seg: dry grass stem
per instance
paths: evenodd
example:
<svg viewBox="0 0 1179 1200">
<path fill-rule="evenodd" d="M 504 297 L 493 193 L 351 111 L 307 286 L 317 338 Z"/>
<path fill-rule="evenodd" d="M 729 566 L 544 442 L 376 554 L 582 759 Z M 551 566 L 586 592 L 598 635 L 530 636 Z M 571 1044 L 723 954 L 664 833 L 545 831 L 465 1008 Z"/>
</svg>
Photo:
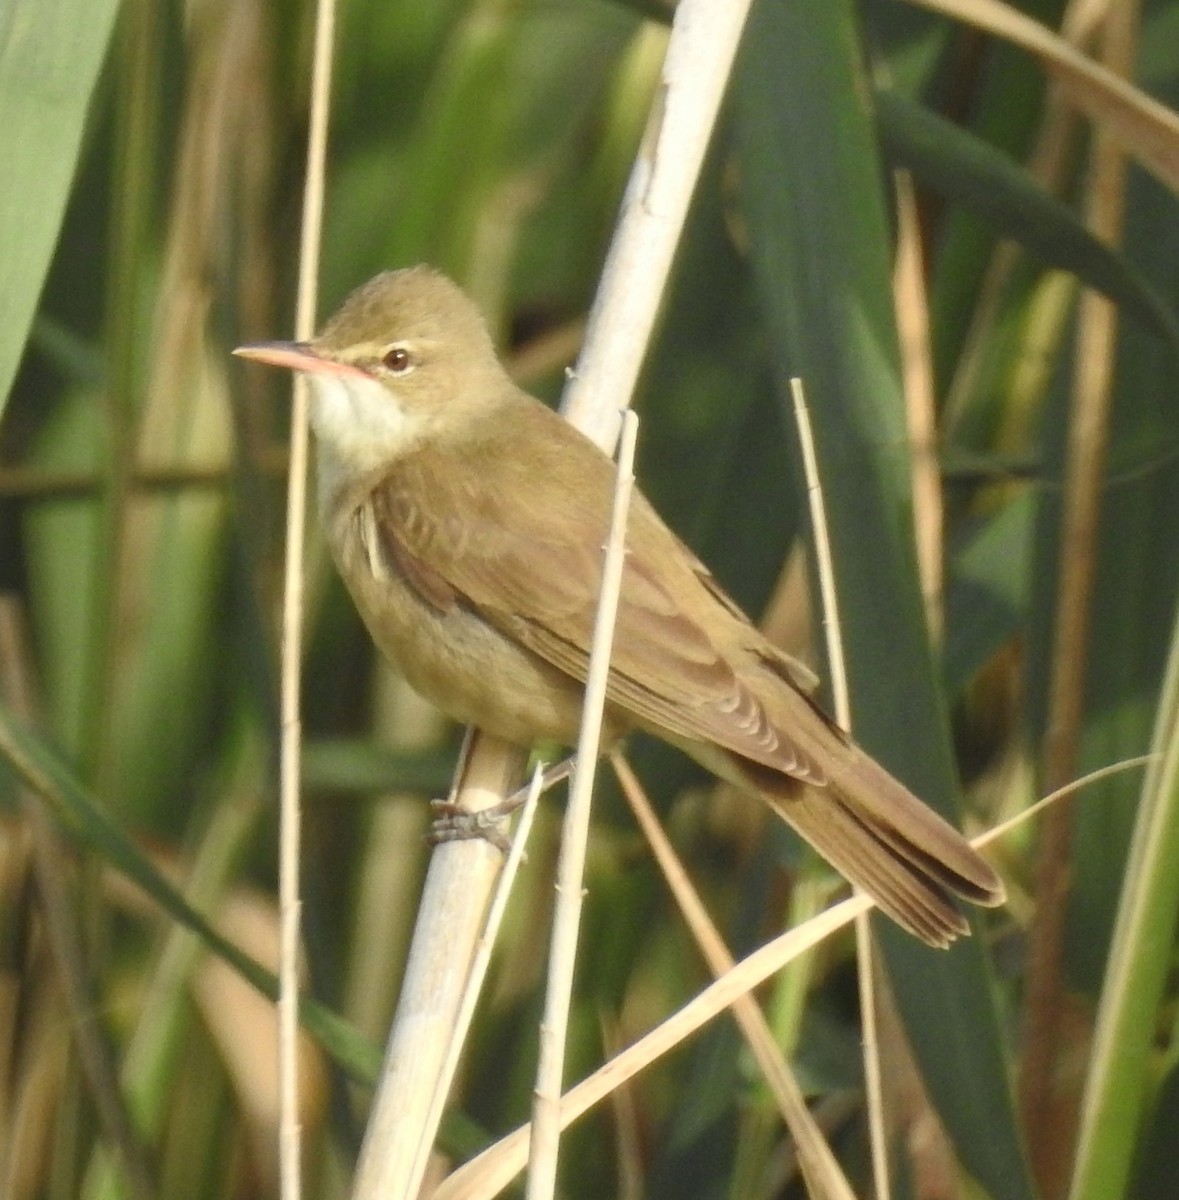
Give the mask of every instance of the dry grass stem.
<svg viewBox="0 0 1179 1200">
<path fill-rule="evenodd" d="M 1075 770 L 1083 717 L 1089 641 L 1112 396 L 1117 313 L 1110 300 L 1087 291 L 1081 298 L 1061 523 L 1055 630 L 1044 748 L 1044 780 L 1050 789 L 1066 781 Z M 1036 915 L 1031 934 L 1025 1000 L 1025 1045 L 1019 1098 L 1026 1131 L 1040 1129 L 1054 1101 L 1051 1084 L 1060 1050 L 1063 942 L 1071 866 L 1072 820 L 1068 805 L 1054 808 L 1041 830 L 1036 883 Z M 1126 164 L 1123 154 L 1110 135 L 1100 128 L 1093 147 L 1087 204 L 1090 228 L 1110 245 L 1121 240 Z M 1137 41 L 1137 5 L 1127 4 L 1107 16 L 1103 40 L 1104 57 L 1114 71 L 1132 71 Z M 1049 1197 L 1058 1194 L 1064 1182 L 1057 1174 L 1072 1157 L 1072 1147 L 1058 1145 L 1056 1139 L 1029 1138 L 1036 1175 Z M 1063 1123 L 1053 1120 L 1048 1127 L 1059 1130 Z"/>
<path fill-rule="evenodd" d="M 47 942 L 71 1019 L 71 1032 L 80 1067 L 110 1156 L 117 1165 L 119 1180 L 133 1200 L 149 1200 L 158 1193 L 146 1155 L 127 1107 L 112 1054 L 98 1017 L 99 1008 L 85 950 L 85 939 L 67 885 L 66 859 L 55 824 L 41 796 L 30 785 L 20 784 L 16 796 L 31 835 L 34 869 Z M 28 632 L 17 599 L 0 593 L 0 700 L 31 727 L 36 719 L 38 707 Z M 0 1157 L 0 1183 L 9 1175 L 8 1153 Z M 15 1148 L 0 1146 L 6 1152 Z"/>
<path fill-rule="evenodd" d="M 621 217 L 606 260 L 577 368 L 561 406 L 566 417 L 603 447 L 612 448 L 618 434 L 618 409 L 629 404 L 656 317 L 671 263 L 728 80 L 750 0 L 681 0 L 676 9 L 660 83 L 624 197 Z"/>
<path fill-rule="evenodd" d="M 668 1051 L 673 1049 L 761 983 L 873 906 L 871 898 L 859 893 L 822 912 L 813 919 L 780 935 L 748 956 L 706 988 L 673 1015 L 570 1090 L 561 1100 L 560 1116 L 563 1129 Z M 434 1194 L 433 1200 L 467 1200 L 494 1195 L 519 1174 L 528 1158 L 529 1128 L 518 1129 L 460 1168 Z"/>
<path fill-rule="evenodd" d="M 633 470 L 637 424 L 633 411 L 624 414 L 609 538 L 605 551 L 601 586 L 588 667 L 586 689 L 576 757 L 577 762 L 563 828 L 545 1006 L 541 1027 L 540 1052 L 535 1090 L 527 1200 L 550 1200 L 555 1191 L 560 1129 L 560 1105 L 566 1041 L 583 896 L 583 883 L 593 788 L 599 753 L 606 693 L 624 562 L 626 526 L 634 480 Z"/>
<path fill-rule="evenodd" d="M 1104 779 L 1128 770 L 1152 766 L 1159 757 L 1152 753 L 1128 758 L 1095 770 L 1075 779 L 1045 795 L 1035 803 L 998 825 L 971 839 L 971 844 L 977 849 L 981 849 L 1000 839 L 1020 826 L 1088 786 Z"/>
<path fill-rule="evenodd" d="M 425 1124 L 427 1131 L 437 1129 L 474 1014 L 505 911 L 527 844 L 538 802 L 547 780 L 542 764 L 538 763 L 534 770 L 528 793 L 515 829 L 510 850 L 497 884 L 485 924 L 477 945 L 470 972 L 451 1034 L 442 1068 L 435 1085 Z M 424 1137 L 418 1146 L 407 1190 L 411 1196 L 418 1193 L 428 1165 L 432 1142 Z"/>
<path fill-rule="evenodd" d="M 573 1088 L 561 1100 L 561 1124 L 564 1129 L 618 1087 L 702 1028 L 705 1024 L 778 971 L 875 906 L 869 896 L 859 892 L 769 942 L 727 971 L 678 1011 Z M 524 1127 L 513 1132 L 455 1171 L 433 1194 L 432 1200 L 474 1200 L 497 1194 L 523 1170 L 528 1156 L 529 1128 Z M 1152 763 L 1158 756 L 1144 755 L 1096 770 L 1047 796 L 1007 822 L 971 840 L 980 849 L 1078 789 L 1119 772 Z"/>
<path fill-rule="evenodd" d="M 395 1016 L 351 1192 L 359 1200 L 386 1200 L 414 1196 L 411 1181 L 421 1144 L 433 1144 L 436 1128 L 435 1090 L 451 1052 L 451 1042 L 502 860 L 499 850 L 481 838 L 437 845 L 431 856 Z M 520 774 L 525 754 L 519 748 L 479 732 L 468 757 L 456 801 L 472 812 L 495 805 L 509 792 Z"/>
<path fill-rule="evenodd" d="M 845 730 L 850 729 L 850 704 L 845 662 L 842 649 L 838 603 L 828 529 L 812 429 L 807 408 L 803 381 L 795 377 L 790 380 L 793 410 L 802 456 L 814 542 L 816 572 L 819 584 L 822 619 L 829 670 L 831 698 L 835 719 Z"/>
<path fill-rule="evenodd" d="M 941 644 L 944 628 L 943 593 L 943 510 L 938 449 L 937 413 L 926 278 L 916 192 L 910 173 L 897 171 L 894 175 L 897 229 L 897 247 L 893 286 L 912 473 L 912 485 L 917 557 L 927 625 L 934 644 Z"/>
<path fill-rule="evenodd" d="M 917 5 L 971 25 L 1006 40 L 1034 55 L 1067 95 L 1073 105 L 1118 142 L 1126 152 L 1174 192 L 1179 193 L 1179 115 L 1129 82 L 1125 77 L 1083 55 L 1047 27 L 999 0 L 910 0 Z"/>
<path fill-rule="evenodd" d="M 814 1117 L 760 1007 L 749 995 L 742 995 L 735 1000 L 731 1009 L 795 1142 L 800 1168 L 811 1196 L 828 1200 L 854 1200 L 854 1194 Z M 632 810 L 688 926 L 713 975 L 719 977 L 736 965 L 718 929 L 714 925 L 629 763 L 620 753 L 613 753 L 610 760 Z"/>
<path fill-rule="evenodd" d="M 299 1120 L 298 1039 L 298 967 L 300 932 L 300 784 L 301 728 L 299 681 L 302 658 L 304 548 L 309 433 L 307 383 L 296 374 L 290 439 L 280 685 L 280 820 L 279 883 L 281 924 L 279 982 L 280 1193 L 284 1200 L 297 1200 L 301 1192 L 301 1141 Z M 310 120 L 303 206 L 295 335 L 303 340 L 313 334 L 321 237 L 335 5 L 334 0 L 317 0 L 312 69 Z"/>
<path fill-rule="evenodd" d="M 802 454 L 811 520 L 835 719 L 846 731 L 851 729 L 850 702 L 840 628 L 837 592 L 820 475 L 803 384 L 797 377 L 790 380 L 795 420 Z M 879 1200 L 886 1200 L 890 1193 L 887 1141 L 884 1119 L 873 961 L 873 946 L 869 917 L 866 913 L 856 920 L 857 966 L 863 1028 L 863 1053 L 867 1107 L 875 1192 Z"/>
</svg>

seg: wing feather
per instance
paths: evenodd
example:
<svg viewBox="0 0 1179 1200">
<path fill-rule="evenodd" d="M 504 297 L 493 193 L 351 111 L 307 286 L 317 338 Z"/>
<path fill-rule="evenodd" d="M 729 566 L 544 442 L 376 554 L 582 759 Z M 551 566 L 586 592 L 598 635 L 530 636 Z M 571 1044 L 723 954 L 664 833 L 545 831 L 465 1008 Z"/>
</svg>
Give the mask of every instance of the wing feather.
<svg viewBox="0 0 1179 1200">
<path fill-rule="evenodd" d="M 462 487 L 443 487 L 429 477 L 448 468 L 431 450 L 408 457 L 376 486 L 369 499 L 389 563 L 431 605 L 463 604 L 499 631 L 579 681 L 586 679 L 609 515 L 610 476 L 574 495 L 546 488 L 544 499 L 577 506 L 576 513 L 549 508 L 513 515 L 513 505 L 527 503 L 527 495 L 505 493 L 493 473 L 466 473 Z M 754 689 L 742 678 L 698 614 L 724 629 L 737 626 L 736 607 L 716 600 L 717 585 L 693 570 L 694 558 L 678 559 L 671 551 L 678 543 L 640 494 L 633 497 L 628 540 L 649 552 L 626 558 L 607 696 L 608 703 L 654 731 L 681 741 L 708 740 L 763 765 L 820 786 L 827 780 L 815 757 L 785 733 Z M 590 524 L 590 536 L 570 541 L 562 515 Z M 427 495 L 439 501 L 427 512 L 418 498 Z M 603 472 L 613 472 L 612 464 L 602 458 Z M 651 547 L 666 552 L 652 557 Z"/>
</svg>

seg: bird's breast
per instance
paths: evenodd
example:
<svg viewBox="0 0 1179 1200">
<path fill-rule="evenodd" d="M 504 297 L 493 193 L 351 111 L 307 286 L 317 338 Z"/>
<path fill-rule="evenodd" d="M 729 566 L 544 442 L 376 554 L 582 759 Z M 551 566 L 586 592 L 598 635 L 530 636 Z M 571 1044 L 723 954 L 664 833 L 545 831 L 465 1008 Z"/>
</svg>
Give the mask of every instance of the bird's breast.
<svg viewBox="0 0 1179 1200">
<path fill-rule="evenodd" d="M 582 685 L 495 629 L 457 595 L 453 603 L 442 607 L 427 602 L 381 546 L 371 508 L 363 504 L 349 512 L 339 513 L 329 523 L 329 540 L 336 562 L 369 632 L 380 649 L 397 665 L 413 688 L 455 720 L 476 725 L 506 740 L 525 745 L 548 739 L 570 744 L 576 740 L 583 693 Z"/>
</svg>

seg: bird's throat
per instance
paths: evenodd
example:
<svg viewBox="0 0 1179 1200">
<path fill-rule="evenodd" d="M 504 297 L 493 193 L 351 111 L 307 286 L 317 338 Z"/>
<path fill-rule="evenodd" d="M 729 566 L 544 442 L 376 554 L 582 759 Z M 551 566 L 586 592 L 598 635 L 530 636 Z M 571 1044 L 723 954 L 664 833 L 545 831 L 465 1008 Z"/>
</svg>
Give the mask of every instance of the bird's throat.
<svg viewBox="0 0 1179 1200">
<path fill-rule="evenodd" d="M 395 390 L 376 380 L 357 375 L 308 374 L 311 396 L 310 416 L 319 446 L 318 475 L 321 508 L 329 504 L 342 487 L 397 459 L 419 442 L 425 430 L 424 415 L 407 407 Z"/>
</svg>

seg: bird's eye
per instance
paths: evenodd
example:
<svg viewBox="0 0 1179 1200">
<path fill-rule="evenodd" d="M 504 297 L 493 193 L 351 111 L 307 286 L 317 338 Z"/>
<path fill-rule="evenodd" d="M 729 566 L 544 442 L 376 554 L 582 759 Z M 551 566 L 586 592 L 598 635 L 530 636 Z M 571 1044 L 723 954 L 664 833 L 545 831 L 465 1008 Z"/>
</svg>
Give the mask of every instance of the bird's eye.
<svg viewBox="0 0 1179 1200">
<path fill-rule="evenodd" d="M 382 359 L 383 365 L 391 372 L 398 375 L 407 373 L 414 365 L 413 359 L 408 350 L 401 346 L 394 346 L 385 353 Z"/>
</svg>

